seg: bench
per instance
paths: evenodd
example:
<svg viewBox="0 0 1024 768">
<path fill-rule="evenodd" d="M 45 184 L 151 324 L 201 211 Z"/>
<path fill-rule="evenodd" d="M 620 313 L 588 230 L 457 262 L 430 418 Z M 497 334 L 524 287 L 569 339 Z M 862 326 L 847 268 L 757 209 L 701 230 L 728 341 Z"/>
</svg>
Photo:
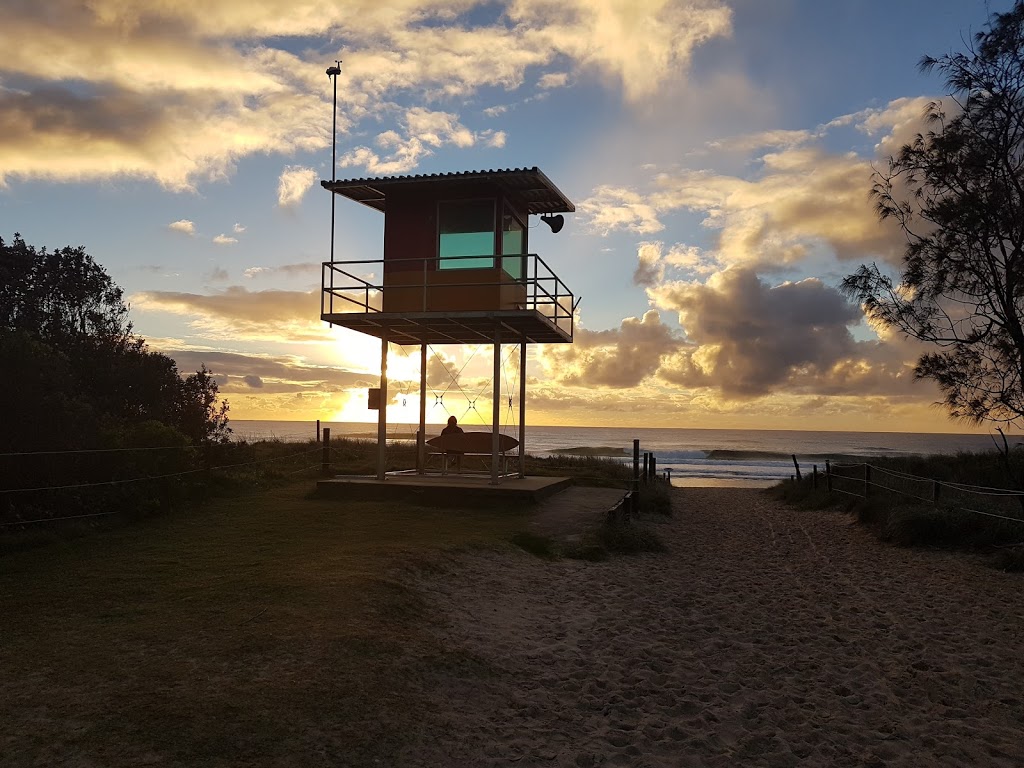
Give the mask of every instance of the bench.
<svg viewBox="0 0 1024 768">
<path fill-rule="evenodd" d="M 493 439 L 493 434 L 489 432 L 464 432 L 460 433 L 444 434 L 427 440 L 426 444 L 433 454 L 442 456 L 443 474 L 447 474 L 449 455 L 456 457 L 458 461 L 458 467 L 457 471 L 461 471 L 461 457 L 467 455 L 492 457 Z M 507 435 L 500 434 L 498 447 L 502 470 L 502 474 L 507 474 L 507 453 L 519 446 L 519 441 Z"/>
</svg>

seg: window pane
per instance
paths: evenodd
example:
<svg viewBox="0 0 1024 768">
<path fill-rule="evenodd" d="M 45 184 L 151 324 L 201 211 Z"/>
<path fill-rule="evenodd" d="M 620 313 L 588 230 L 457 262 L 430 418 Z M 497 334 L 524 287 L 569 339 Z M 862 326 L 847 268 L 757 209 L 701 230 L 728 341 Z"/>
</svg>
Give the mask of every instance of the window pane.
<svg viewBox="0 0 1024 768">
<path fill-rule="evenodd" d="M 509 213 L 505 213 L 503 217 L 502 240 L 502 253 L 507 256 L 511 254 L 523 254 L 524 246 L 523 227 L 516 218 Z M 517 256 L 513 258 L 502 258 L 502 268 L 507 274 L 516 279 L 521 279 L 523 271 L 523 256 Z"/>
<path fill-rule="evenodd" d="M 494 255 L 494 203 L 489 200 L 444 202 L 439 205 L 439 268 L 446 269 L 491 268 L 495 265 L 493 258 L 452 258 L 470 256 L 490 257 Z"/>
</svg>

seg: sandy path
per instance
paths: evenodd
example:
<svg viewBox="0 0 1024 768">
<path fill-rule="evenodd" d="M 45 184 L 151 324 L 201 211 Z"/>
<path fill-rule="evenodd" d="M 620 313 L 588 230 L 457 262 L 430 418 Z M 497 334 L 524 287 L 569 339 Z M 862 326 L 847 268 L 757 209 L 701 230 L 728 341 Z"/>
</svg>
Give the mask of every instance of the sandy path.
<svg viewBox="0 0 1024 768">
<path fill-rule="evenodd" d="M 962 555 L 898 549 L 881 544 L 837 513 L 796 512 L 748 489 L 677 489 L 675 519 L 658 528 L 671 552 L 603 563 L 545 562 L 517 552 L 466 555 L 450 573 L 420 583 L 446 622 L 439 630 L 447 649 L 465 654 L 466 661 L 427 683 L 436 686 L 436 700 L 405 765 L 710 766 L 754 765 L 925 766 L 1015 766 L 1024 764 L 1024 577 L 1001 573 Z"/>
</svg>

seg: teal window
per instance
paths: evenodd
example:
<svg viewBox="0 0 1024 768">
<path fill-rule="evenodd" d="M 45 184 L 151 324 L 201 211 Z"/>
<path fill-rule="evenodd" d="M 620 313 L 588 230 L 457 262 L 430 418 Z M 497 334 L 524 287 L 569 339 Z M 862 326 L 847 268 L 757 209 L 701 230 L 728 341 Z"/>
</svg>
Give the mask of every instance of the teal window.
<svg viewBox="0 0 1024 768">
<path fill-rule="evenodd" d="M 515 216 L 506 211 L 503 216 L 502 233 L 502 268 L 510 276 L 518 280 L 522 279 L 525 248 L 524 227 Z"/>
<path fill-rule="evenodd" d="M 493 268 L 495 251 L 495 208 L 493 200 L 470 200 L 466 201 L 451 201 L 439 203 L 439 269 L 468 269 Z"/>
</svg>

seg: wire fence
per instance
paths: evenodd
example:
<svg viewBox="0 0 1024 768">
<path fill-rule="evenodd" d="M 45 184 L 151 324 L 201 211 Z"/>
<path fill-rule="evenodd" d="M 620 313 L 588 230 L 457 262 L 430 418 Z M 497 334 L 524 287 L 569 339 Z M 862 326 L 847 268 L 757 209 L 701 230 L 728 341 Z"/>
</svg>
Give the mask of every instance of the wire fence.
<svg viewBox="0 0 1024 768">
<path fill-rule="evenodd" d="M 892 495 L 947 509 L 952 509 L 1024 524 L 1024 491 L 966 484 L 919 476 L 866 462 L 862 463 L 826 464 L 826 483 L 830 492 L 866 499 L 873 496 Z"/>
<path fill-rule="evenodd" d="M 224 477 L 251 478 L 253 470 L 265 477 L 269 473 L 286 476 L 311 471 L 321 465 L 310 463 L 312 454 L 322 454 L 323 446 L 307 447 L 282 453 L 277 448 L 268 455 L 250 446 L 230 444 L 206 446 L 176 446 L 165 448 L 91 449 L 0 453 L 0 531 L 33 524 L 104 517 L 163 503 L 186 492 L 194 492 Z"/>
</svg>

